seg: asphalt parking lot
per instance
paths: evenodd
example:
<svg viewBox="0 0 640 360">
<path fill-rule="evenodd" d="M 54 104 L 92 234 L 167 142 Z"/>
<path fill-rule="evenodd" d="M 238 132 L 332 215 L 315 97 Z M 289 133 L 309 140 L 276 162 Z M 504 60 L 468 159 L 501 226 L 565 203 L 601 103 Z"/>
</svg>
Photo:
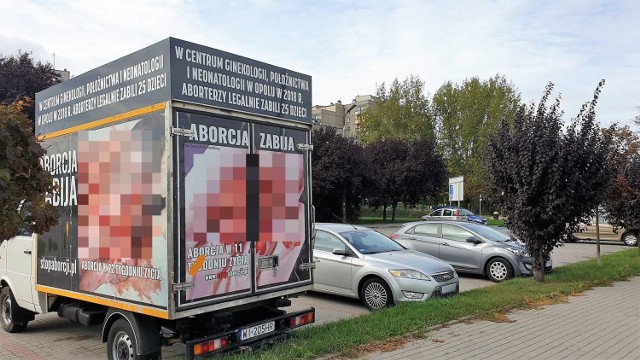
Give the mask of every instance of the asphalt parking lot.
<svg viewBox="0 0 640 360">
<path fill-rule="evenodd" d="M 0 360 L 27 359 L 37 360 L 102 359 L 106 358 L 106 344 L 102 344 L 100 340 L 101 326 L 86 327 L 59 317 L 54 313 L 44 315 L 38 315 L 34 321 L 30 322 L 25 332 L 18 334 L 9 334 L 0 330 Z M 370 312 L 357 300 L 315 293 L 311 293 L 292 300 L 292 310 L 310 307 L 316 307 L 316 323 L 320 324 L 332 321 L 359 316 Z M 596 245 L 592 242 L 569 243 L 557 249 L 551 254 L 555 267 L 596 257 Z M 460 275 L 460 291 L 466 291 L 479 287 L 490 286 L 494 283 L 479 276 L 467 275 Z M 167 359 L 184 357 L 185 346 L 179 344 L 163 349 L 163 358 Z M 629 249 L 618 242 L 603 242 L 600 249 L 603 254 Z M 386 235 L 391 234 L 398 226 L 373 226 L 378 231 Z"/>
</svg>

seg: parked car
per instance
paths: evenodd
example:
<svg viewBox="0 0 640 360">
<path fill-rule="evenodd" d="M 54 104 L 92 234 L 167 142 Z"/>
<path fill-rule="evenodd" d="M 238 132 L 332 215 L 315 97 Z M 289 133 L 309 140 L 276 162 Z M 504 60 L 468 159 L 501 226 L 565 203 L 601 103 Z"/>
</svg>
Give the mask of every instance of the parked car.
<svg viewBox="0 0 640 360">
<path fill-rule="evenodd" d="M 390 237 L 407 248 L 433 255 L 449 263 L 459 272 L 481 274 L 495 282 L 503 281 L 516 276 L 532 274 L 533 261 L 525 248 L 508 234 L 496 230 L 489 226 L 468 222 L 439 220 L 406 223 Z M 552 260 L 548 257 L 545 261 L 545 273 L 552 270 Z"/>
<path fill-rule="evenodd" d="M 454 207 L 443 207 L 435 210 L 431 213 L 427 215 L 422 216 L 420 220 L 431 220 L 435 219 L 442 220 L 464 220 L 478 223 L 482 224 L 486 224 L 487 220 L 480 216 L 476 215 L 467 209 Z"/>
<path fill-rule="evenodd" d="M 380 309 L 404 301 L 424 301 L 436 297 L 457 294 L 459 290 L 458 275 L 450 265 L 432 256 L 407 249 L 384 235 L 365 227 L 343 224 L 318 223 L 314 247 L 314 260 L 318 260 L 314 274 L 314 291 L 335 294 L 360 299 L 365 306 L 372 310 Z"/>
<path fill-rule="evenodd" d="M 600 240 L 620 241 L 629 246 L 638 246 L 638 239 L 640 236 L 640 232 L 621 228 L 614 231 L 613 226 L 606 221 L 606 214 L 602 213 L 601 212 L 599 220 L 599 228 Z M 573 240 L 595 240 L 597 236 L 596 233 L 595 217 L 593 217 L 590 224 L 585 224 L 583 223 L 579 224 L 579 231 L 573 234 L 574 235 L 568 239 Z"/>
</svg>

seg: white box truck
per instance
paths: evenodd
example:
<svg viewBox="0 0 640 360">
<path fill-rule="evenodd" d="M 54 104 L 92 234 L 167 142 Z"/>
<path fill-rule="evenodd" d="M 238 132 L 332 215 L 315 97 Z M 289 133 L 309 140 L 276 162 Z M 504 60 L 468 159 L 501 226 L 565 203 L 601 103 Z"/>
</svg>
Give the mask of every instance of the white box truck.
<svg viewBox="0 0 640 360">
<path fill-rule="evenodd" d="M 286 313 L 291 298 L 312 289 L 312 236 L 314 232 L 310 182 L 311 76 L 174 38 L 169 38 L 36 94 L 36 134 L 44 139 L 45 154 L 40 164 L 51 173 L 58 190 L 46 197 L 60 212 L 59 224 L 45 234 L 22 234 L 0 243 L 0 323 L 7 332 L 20 332 L 36 314 L 51 312 L 85 325 L 100 324 L 109 359 L 151 359 L 160 357 L 162 344 L 187 343 L 187 358 L 269 342 L 286 336 L 290 329 L 314 322 L 315 308 Z"/>
</svg>

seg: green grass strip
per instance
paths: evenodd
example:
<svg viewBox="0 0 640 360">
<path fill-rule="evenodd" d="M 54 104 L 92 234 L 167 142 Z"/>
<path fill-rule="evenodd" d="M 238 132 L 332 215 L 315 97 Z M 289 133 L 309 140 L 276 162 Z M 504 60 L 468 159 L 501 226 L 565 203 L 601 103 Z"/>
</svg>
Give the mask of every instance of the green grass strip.
<svg viewBox="0 0 640 360">
<path fill-rule="evenodd" d="M 294 331 L 287 341 L 264 350 L 238 355 L 231 355 L 227 358 L 250 359 L 309 359 L 331 354 L 341 353 L 358 345 L 385 340 L 392 337 L 413 334 L 423 334 L 427 328 L 461 318 L 491 318 L 498 314 L 503 314 L 515 309 L 531 308 L 532 304 L 553 302 L 598 286 L 605 286 L 617 281 L 621 281 L 640 275 L 640 255 L 636 248 L 602 256 L 602 266 L 597 266 L 597 260 L 593 259 L 560 267 L 545 276 L 545 282 L 536 284 L 532 277 L 518 278 L 488 287 L 467 291 L 452 297 L 421 302 L 402 303 L 392 308 L 374 312 L 362 316 L 310 327 Z"/>
</svg>

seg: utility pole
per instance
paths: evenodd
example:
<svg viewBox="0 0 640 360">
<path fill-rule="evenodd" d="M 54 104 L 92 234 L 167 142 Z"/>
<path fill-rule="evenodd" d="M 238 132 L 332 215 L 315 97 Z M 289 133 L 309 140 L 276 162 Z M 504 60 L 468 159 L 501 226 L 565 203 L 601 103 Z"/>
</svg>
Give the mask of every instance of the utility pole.
<svg viewBox="0 0 640 360">
<path fill-rule="evenodd" d="M 342 207 L 342 221 L 343 223 L 347 223 L 347 213 L 346 209 L 347 191 L 347 187 L 346 180 L 343 186 Z M 344 112 L 343 119 L 342 136 L 345 137 L 345 131 L 347 127 L 346 124 L 346 119 L 348 115 L 356 106 L 355 102 L 354 104 L 353 103 L 349 108 L 349 109 Z"/>
</svg>

